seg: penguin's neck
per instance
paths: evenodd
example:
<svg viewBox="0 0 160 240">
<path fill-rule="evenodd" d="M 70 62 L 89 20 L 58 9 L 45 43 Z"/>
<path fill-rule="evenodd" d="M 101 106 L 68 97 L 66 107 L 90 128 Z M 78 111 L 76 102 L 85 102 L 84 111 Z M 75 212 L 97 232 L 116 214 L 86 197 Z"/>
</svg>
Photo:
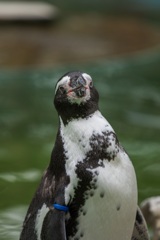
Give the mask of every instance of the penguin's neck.
<svg viewBox="0 0 160 240">
<path fill-rule="evenodd" d="M 112 128 L 105 118 L 102 115 L 99 111 L 96 111 L 85 119 L 84 118 L 74 119 L 71 121 L 66 125 L 65 126 L 60 118 L 60 134 L 62 141 L 65 158 L 66 166 L 68 168 L 75 166 L 78 162 L 82 162 L 85 161 L 87 154 L 94 151 L 95 147 L 99 149 L 98 153 L 99 152 L 101 152 L 103 143 L 107 137 L 107 135 L 114 132 Z M 108 149 L 111 153 L 113 149 L 114 151 L 115 146 L 115 142 L 112 142 L 111 146 Z M 97 158 L 99 157 L 101 156 L 97 156 Z M 110 139 L 107 140 L 110 141 Z"/>
<path fill-rule="evenodd" d="M 60 119 L 60 134 L 63 140 L 64 148 L 70 149 L 74 147 L 73 146 L 77 145 L 77 148 L 83 148 L 83 151 L 89 151 L 90 149 L 90 145 L 89 147 L 91 137 L 94 135 L 94 136 L 98 136 L 102 135 L 107 132 L 114 132 L 112 128 L 105 118 L 102 115 L 98 109 L 97 111 L 96 111 L 92 114 L 88 116 L 85 118 L 72 119 L 67 125 L 64 124 L 61 118 Z M 71 143 L 71 146 L 69 146 L 69 143 Z"/>
<path fill-rule="evenodd" d="M 87 153 L 92 151 L 94 155 L 94 148 L 100 148 L 98 152 L 102 151 L 103 142 L 105 142 L 104 147 L 105 149 L 107 146 L 106 140 L 110 146 L 107 150 L 111 156 L 116 144 L 116 140 L 115 136 L 114 131 L 110 125 L 107 121 L 102 115 L 99 110 L 98 110 L 84 118 L 73 119 L 66 125 L 64 124 L 62 119 L 60 117 L 60 124 L 58 133 L 54 148 L 52 154 L 51 158 L 50 167 L 51 171 L 56 174 L 60 171 L 64 171 L 66 167 L 67 169 L 75 166 L 79 162 L 85 161 Z M 114 137 L 115 141 L 112 141 Z M 96 157 L 101 157 L 100 155 Z"/>
</svg>

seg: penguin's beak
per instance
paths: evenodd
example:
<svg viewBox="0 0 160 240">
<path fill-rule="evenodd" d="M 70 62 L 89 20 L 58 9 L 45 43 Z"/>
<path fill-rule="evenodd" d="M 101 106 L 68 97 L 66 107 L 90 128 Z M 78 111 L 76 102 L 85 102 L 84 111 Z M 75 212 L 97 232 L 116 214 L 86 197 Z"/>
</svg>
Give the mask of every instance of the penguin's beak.
<svg viewBox="0 0 160 240">
<path fill-rule="evenodd" d="M 80 76 L 81 77 L 79 77 L 76 79 L 71 79 L 70 83 L 69 86 L 70 84 L 70 89 L 68 90 L 67 95 L 70 95 L 70 93 L 73 93 L 77 96 L 75 97 L 80 97 L 80 98 L 85 96 L 86 94 L 86 90 L 89 88 L 85 79 Z"/>
</svg>

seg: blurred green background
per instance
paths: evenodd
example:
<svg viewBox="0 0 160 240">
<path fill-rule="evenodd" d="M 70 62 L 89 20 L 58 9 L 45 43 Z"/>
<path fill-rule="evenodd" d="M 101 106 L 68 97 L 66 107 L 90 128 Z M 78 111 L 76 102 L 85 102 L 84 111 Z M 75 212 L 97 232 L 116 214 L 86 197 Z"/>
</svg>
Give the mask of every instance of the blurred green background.
<svg viewBox="0 0 160 240">
<path fill-rule="evenodd" d="M 0 240 L 18 239 L 21 226 L 28 206 L 42 175 L 49 162 L 56 135 L 58 124 L 57 114 L 53 106 L 54 88 L 57 81 L 65 72 L 76 69 L 89 73 L 93 78 L 95 84 L 100 94 L 100 108 L 103 114 L 114 128 L 120 141 L 132 159 L 137 175 L 139 191 L 139 202 L 150 196 L 160 195 L 160 27 L 160 4 L 159 0 L 145 1 L 141 0 L 131 1 L 104 0 L 86 1 L 61 0 L 57 1 L 45 1 L 56 5 L 60 13 L 55 21 L 48 22 L 38 21 L 0 21 L 0 157 Z"/>
</svg>

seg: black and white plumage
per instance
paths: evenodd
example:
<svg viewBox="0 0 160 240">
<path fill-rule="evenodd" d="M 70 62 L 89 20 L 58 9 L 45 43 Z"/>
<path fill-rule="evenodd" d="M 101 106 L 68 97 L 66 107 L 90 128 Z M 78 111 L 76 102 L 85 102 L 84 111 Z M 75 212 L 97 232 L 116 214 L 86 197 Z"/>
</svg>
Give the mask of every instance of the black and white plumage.
<svg viewBox="0 0 160 240">
<path fill-rule="evenodd" d="M 64 75 L 58 82 L 56 86 L 54 103 L 59 116 L 59 128 L 54 148 L 53 149 L 50 163 L 42 178 L 41 182 L 29 207 L 22 229 L 20 240 L 103 240 L 148 240 L 147 229 L 142 215 L 137 205 L 137 186 L 135 172 L 131 162 L 126 152 L 120 144 L 114 131 L 108 122 L 102 115 L 99 110 L 98 105 L 99 96 L 97 91 L 93 85 L 92 79 L 88 74 L 79 72 L 71 72 Z M 53 206 L 54 202 L 63 206 L 68 206 L 69 210 L 67 213 L 56 209 Z"/>
</svg>

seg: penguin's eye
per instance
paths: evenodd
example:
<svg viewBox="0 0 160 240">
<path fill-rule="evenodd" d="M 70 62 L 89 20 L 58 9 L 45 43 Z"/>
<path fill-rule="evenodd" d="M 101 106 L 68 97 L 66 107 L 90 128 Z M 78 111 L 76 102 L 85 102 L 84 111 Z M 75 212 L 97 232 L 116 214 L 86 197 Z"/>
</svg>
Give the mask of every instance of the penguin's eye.
<svg viewBox="0 0 160 240">
<path fill-rule="evenodd" d="M 61 94 L 65 94 L 66 92 L 65 88 L 61 86 L 59 86 L 59 90 Z"/>
<path fill-rule="evenodd" d="M 89 84 L 90 88 L 94 87 L 93 86 L 93 82 L 91 80 Z"/>
</svg>

